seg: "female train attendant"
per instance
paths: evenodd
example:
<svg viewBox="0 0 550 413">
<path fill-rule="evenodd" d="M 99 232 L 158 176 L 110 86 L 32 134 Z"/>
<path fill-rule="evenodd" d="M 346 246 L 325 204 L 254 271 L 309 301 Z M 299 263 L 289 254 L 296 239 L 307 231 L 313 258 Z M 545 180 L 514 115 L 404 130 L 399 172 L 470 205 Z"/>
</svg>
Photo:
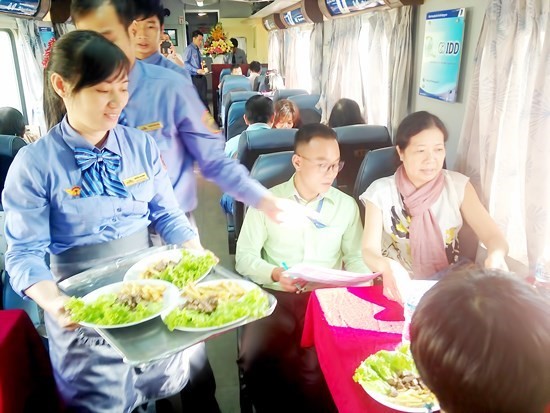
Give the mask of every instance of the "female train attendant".
<svg viewBox="0 0 550 413">
<path fill-rule="evenodd" d="M 151 221 L 165 242 L 200 248 L 196 234 L 179 208 L 153 138 L 138 130 L 117 125 L 117 120 L 128 99 L 127 87 L 129 62 L 120 49 L 97 33 L 85 31 L 74 31 L 63 36 L 55 45 L 45 72 L 45 111 L 49 125 L 55 125 L 43 138 L 20 151 L 8 173 L 3 199 L 6 215 L 6 234 L 8 245 L 6 264 L 14 289 L 38 303 L 45 311 L 52 363 L 58 387 L 71 411 L 86 412 L 128 412 L 147 401 L 176 393 L 187 383 L 189 365 L 188 358 L 184 352 L 140 369 L 135 369 L 123 363 L 119 355 L 91 329 L 80 328 L 72 323 L 64 309 L 67 298 L 58 288 L 56 283 L 90 267 L 149 246 L 147 228 Z M 50 252 L 51 272 L 45 263 L 45 251 Z"/>
<path fill-rule="evenodd" d="M 439 118 L 427 112 L 416 112 L 405 118 L 398 128 L 396 136 L 397 153 L 402 164 L 394 175 L 374 181 L 361 197 L 366 207 L 364 232 L 362 249 L 365 262 L 370 268 L 383 274 L 384 294 L 390 299 L 402 301 L 395 279 L 403 274 L 415 278 L 428 278 L 457 261 L 459 252 L 457 235 L 465 219 L 487 249 L 486 267 L 507 269 L 505 259 L 509 247 L 497 226 L 481 203 L 473 187 L 466 176 L 456 172 L 442 169 L 445 157 L 445 144 L 448 134 L 446 128 Z"/>
</svg>

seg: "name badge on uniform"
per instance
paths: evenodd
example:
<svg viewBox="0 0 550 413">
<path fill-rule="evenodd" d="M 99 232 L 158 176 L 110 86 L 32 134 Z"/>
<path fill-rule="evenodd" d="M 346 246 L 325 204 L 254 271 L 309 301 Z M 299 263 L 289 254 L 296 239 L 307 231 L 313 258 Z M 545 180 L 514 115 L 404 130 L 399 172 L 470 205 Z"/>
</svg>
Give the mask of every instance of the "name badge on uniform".
<svg viewBox="0 0 550 413">
<path fill-rule="evenodd" d="M 65 189 L 65 192 L 74 197 L 80 197 L 81 189 L 79 186 L 74 186 L 74 187 L 67 189 Z"/>
<path fill-rule="evenodd" d="M 122 181 L 125 186 L 127 187 L 146 181 L 149 179 L 148 175 L 144 172 L 140 174 L 126 179 Z"/>
<path fill-rule="evenodd" d="M 138 129 L 145 132 L 149 132 L 161 129 L 163 128 L 163 123 L 159 121 L 155 122 L 139 126 L 136 128 Z"/>
</svg>

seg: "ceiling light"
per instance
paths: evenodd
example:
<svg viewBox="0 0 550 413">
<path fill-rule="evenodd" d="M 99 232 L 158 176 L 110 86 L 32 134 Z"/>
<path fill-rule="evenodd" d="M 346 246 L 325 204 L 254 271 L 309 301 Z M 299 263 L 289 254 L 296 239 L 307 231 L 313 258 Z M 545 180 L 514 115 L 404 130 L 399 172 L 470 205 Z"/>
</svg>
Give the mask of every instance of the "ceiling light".
<svg viewBox="0 0 550 413">
<path fill-rule="evenodd" d="M 204 6 L 204 2 L 200 0 L 199 0 L 196 2 L 198 7 L 202 7 Z"/>
<path fill-rule="evenodd" d="M 208 14 L 204 12 L 199 12 L 198 15 L 200 17 L 206 16 Z"/>
</svg>

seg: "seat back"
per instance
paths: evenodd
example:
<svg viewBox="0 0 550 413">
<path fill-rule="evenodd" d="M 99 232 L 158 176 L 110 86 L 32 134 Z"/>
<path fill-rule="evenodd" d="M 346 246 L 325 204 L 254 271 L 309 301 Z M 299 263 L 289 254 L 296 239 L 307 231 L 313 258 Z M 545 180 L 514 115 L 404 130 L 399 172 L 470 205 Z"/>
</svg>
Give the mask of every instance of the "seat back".
<svg viewBox="0 0 550 413">
<path fill-rule="evenodd" d="M 374 181 L 381 178 L 393 175 L 398 167 L 398 163 L 396 155 L 396 150 L 394 146 L 368 151 L 360 166 L 355 183 L 353 191 L 353 196 L 359 204 L 362 219 L 364 220 L 364 206 L 359 200 L 359 198 Z"/>
<path fill-rule="evenodd" d="M 349 195 L 352 195 L 353 188 L 357 178 L 359 169 L 367 152 L 376 149 L 387 147 L 393 145 L 386 126 L 370 125 L 354 125 L 334 128 L 339 142 L 341 155 L 341 160 L 345 161 L 345 165 L 343 169 L 339 174 L 337 180 L 338 184 L 338 188 Z"/>
<path fill-rule="evenodd" d="M 314 123 L 320 123 L 321 119 L 321 111 L 315 107 L 320 100 L 320 95 L 316 94 L 308 95 L 295 95 L 288 98 L 291 101 L 296 104 L 300 112 L 300 122 L 301 126 Z"/>
<path fill-rule="evenodd" d="M 235 136 L 239 135 L 246 130 L 247 126 L 245 122 L 243 117 L 245 113 L 245 109 L 246 101 L 239 101 L 232 104 L 228 112 L 226 120 L 226 139 L 229 140 Z"/>
<path fill-rule="evenodd" d="M 309 93 L 305 90 L 301 89 L 277 89 L 274 94 L 273 102 L 277 102 L 279 100 L 283 99 L 287 99 L 292 96 L 299 95 L 306 95 Z"/>
<path fill-rule="evenodd" d="M 239 75 L 227 75 L 224 79 L 221 92 L 222 98 L 222 102 L 225 94 L 232 91 L 237 89 L 241 89 L 245 91 L 251 91 L 251 86 L 249 80 L 245 76 Z"/>
<path fill-rule="evenodd" d="M 260 89 L 260 85 L 264 83 L 266 75 L 265 74 L 261 74 L 254 79 L 253 90 L 254 91 L 259 91 Z"/>
<path fill-rule="evenodd" d="M 23 139 L 17 136 L 0 135 L 0 194 L 3 190 L 6 177 L 9 168 L 14 158 L 17 153 L 26 143 Z"/>
<path fill-rule="evenodd" d="M 262 184 L 265 188 L 270 188 L 289 180 L 295 172 L 292 162 L 293 151 L 280 152 L 260 155 L 254 164 L 250 172 L 250 176 Z"/>
<path fill-rule="evenodd" d="M 232 91 L 227 93 L 224 97 L 223 104 L 225 111 L 223 118 L 225 121 L 228 117 L 228 113 L 230 108 L 233 103 L 238 102 L 244 101 L 245 102 L 251 97 L 259 94 L 258 92 L 248 91 Z M 227 136 L 227 122 L 224 121 L 223 126 L 224 124 L 224 131 Z"/>
<path fill-rule="evenodd" d="M 264 129 L 260 130 L 244 131 L 239 142 L 238 157 L 239 161 L 250 171 L 254 163 L 260 155 L 284 151 L 292 151 L 294 147 L 294 139 L 297 129 Z"/>
<path fill-rule="evenodd" d="M 229 68 L 225 68 L 220 71 L 219 81 L 221 82 L 223 78 L 231 73 L 231 69 Z"/>
</svg>

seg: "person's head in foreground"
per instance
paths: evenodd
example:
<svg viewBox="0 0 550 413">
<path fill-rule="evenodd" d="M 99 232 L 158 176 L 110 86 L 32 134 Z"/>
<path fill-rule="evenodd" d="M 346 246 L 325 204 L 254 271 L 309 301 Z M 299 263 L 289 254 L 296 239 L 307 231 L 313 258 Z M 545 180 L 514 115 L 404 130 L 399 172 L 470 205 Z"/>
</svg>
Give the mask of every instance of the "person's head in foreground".
<svg viewBox="0 0 550 413">
<path fill-rule="evenodd" d="M 165 10 L 162 4 L 159 0 L 134 0 L 135 13 L 136 17 L 134 24 L 133 22 L 136 35 L 133 39 L 136 56 L 140 59 L 144 59 L 159 51 L 159 44 L 165 39 L 160 40 L 162 34 L 164 39 L 164 25 Z"/>
<path fill-rule="evenodd" d="M 328 125 L 333 128 L 337 127 L 361 124 L 365 123 L 361 110 L 357 102 L 350 99 L 342 98 L 336 102 L 332 110 L 328 121 Z"/>
<path fill-rule="evenodd" d="M 437 397 L 444 413 L 550 413 L 550 305 L 533 287 L 509 273 L 469 266 L 454 270 L 425 294 L 413 315 L 410 329 L 412 354 L 422 379 Z"/>
<path fill-rule="evenodd" d="M 133 65 L 135 59 L 134 44 L 135 30 L 133 26 L 135 15 L 134 2 L 129 0 L 71 0 L 71 16 L 75 25 L 78 30 L 88 30 L 100 33 L 107 39 L 115 44 L 122 50 Z"/>
<path fill-rule="evenodd" d="M 442 121 L 436 116 L 426 111 L 420 111 L 408 115 L 399 125 L 396 135 L 396 147 L 399 158 L 402 163 L 408 178 L 417 188 L 436 178 L 443 167 L 446 154 L 445 147 L 445 143 L 448 137 L 448 133 L 446 128 Z"/>
<path fill-rule="evenodd" d="M 245 105 L 245 110 L 244 119 L 246 124 L 250 125 L 258 123 L 265 123 L 271 127 L 273 123 L 274 113 L 273 103 L 271 99 L 267 97 L 260 95 L 256 95 L 248 99 Z"/>
<path fill-rule="evenodd" d="M 231 66 L 231 75 L 242 75 L 242 70 L 240 66 L 241 65 L 235 64 Z"/>
<path fill-rule="evenodd" d="M 279 129 L 287 129 L 291 128 L 298 127 L 300 120 L 300 114 L 297 105 L 293 102 L 287 99 L 280 99 L 275 104 L 275 113 L 274 128 Z"/>
<path fill-rule="evenodd" d="M 299 190 L 300 194 L 305 200 L 310 201 L 320 194 L 326 193 L 331 187 L 339 172 L 343 168 L 343 163 L 340 159 L 340 152 L 336 134 L 332 129 L 325 125 L 319 124 L 308 124 L 299 129 L 296 133 L 294 147 L 294 154 L 292 158 L 292 163 L 296 170 L 295 181 L 296 186 Z"/>
</svg>

